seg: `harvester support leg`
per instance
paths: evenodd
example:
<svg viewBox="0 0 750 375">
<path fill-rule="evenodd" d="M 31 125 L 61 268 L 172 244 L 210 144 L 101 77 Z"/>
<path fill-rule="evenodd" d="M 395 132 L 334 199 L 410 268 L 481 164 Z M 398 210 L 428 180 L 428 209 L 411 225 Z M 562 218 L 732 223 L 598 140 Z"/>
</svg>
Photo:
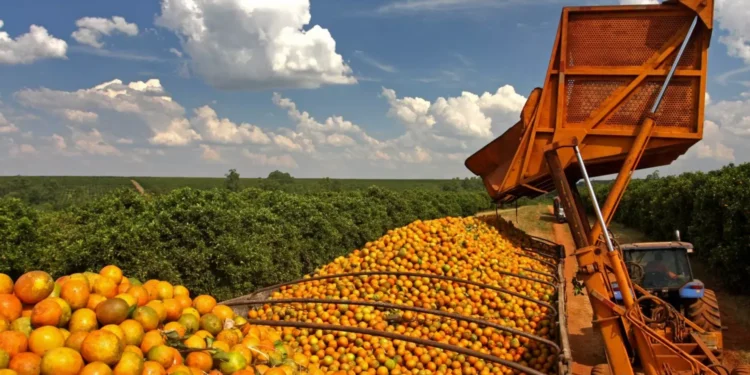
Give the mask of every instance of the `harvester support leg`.
<svg viewBox="0 0 750 375">
<path fill-rule="evenodd" d="M 608 289 L 600 272 L 580 273 L 585 287 L 589 293 L 592 309 L 605 345 L 605 349 L 609 363 L 613 373 L 625 375 L 632 375 L 633 371 L 625 344 L 626 338 L 619 324 L 619 319 L 608 306 L 592 296 L 590 291 L 597 291 L 603 295 L 609 295 Z M 589 247 L 588 237 L 577 206 L 573 191 L 575 184 L 571 184 L 567 178 L 561 164 L 557 151 L 553 149 L 545 153 L 545 158 L 564 210 L 569 213 L 568 222 L 577 249 Z M 579 251 L 576 256 L 579 265 L 598 265 L 603 268 L 601 264 L 601 251 Z"/>
</svg>

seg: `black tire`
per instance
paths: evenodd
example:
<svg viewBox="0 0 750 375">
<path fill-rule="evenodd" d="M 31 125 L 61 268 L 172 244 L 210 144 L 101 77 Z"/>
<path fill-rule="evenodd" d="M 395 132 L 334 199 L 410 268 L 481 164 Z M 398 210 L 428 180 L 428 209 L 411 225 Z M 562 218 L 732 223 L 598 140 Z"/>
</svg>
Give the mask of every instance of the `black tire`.
<svg viewBox="0 0 750 375">
<path fill-rule="evenodd" d="M 732 370 L 731 375 L 750 375 L 750 365 L 741 365 Z"/>
<path fill-rule="evenodd" d="M 715 294 L 712 290 L 706 289 L 704 293 L 704 297 L 697 299 L 687 307 L 687 318 L 708 332 L 716 332 L 722 330 L 721 319 L 718 300 Z"/>
<path fill-rule="evenodd" d="M 608 364 L 598 364 L 592 368 L 590 375 L 611 375 L 611 373 L 610 368 Z"/>
</svg>

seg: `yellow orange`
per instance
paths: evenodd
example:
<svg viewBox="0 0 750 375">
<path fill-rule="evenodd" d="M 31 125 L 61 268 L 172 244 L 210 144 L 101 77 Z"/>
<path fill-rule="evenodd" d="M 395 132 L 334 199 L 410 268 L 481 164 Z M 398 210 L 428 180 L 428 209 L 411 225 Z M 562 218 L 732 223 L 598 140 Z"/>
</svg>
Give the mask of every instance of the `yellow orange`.
<svg viewBox="0 0 750 375">
<path fill-rule="evenodd" d="M 154 301 L 150 301 L 144 306 L 147 306 L 151 308 L 156 311 L 158 318 L 160 322 L 164 322 L 166 320 L 167 316 L 167 312 L 161 300 L 152 300 Z"/>
<path fill-rule="evenodd" d="M 141 358 L 144 358 L 144 354 L 143 353 L 139 347 L 134 345 L 127 345 L 124 350 L 123 353 L 127 352 L 131 352 L 135 354 Z"/>
<path fill-rule="evenodd" d="M 30 319 L 32 327 L 39 327 L 47 325 L 56 326 L 60 323 L 63 314 L 63 310 L 59 304 L 54 300 L 49 298 L 43 300 L 35 305 L 31 313 Z"/>
<path fill-rule="evenodd" d="M 0 294 L 9 294 L 13 293 L 13 289 L 14 283 L 12 279 L 7 274 L 1 273 L 0 274 Z"/>
<path fill-rule="evenodd" d="M 122 357 L 117 364 L 113 370 L 113 375 L 141 375 L 143 371 L 144 365 L 144 359 L 131 352 L 127 352 L 123 353 Z"/>
<path fill-rule="evenodd" d="M 71 309 L 76 310 L 87 306 L 90 295 L 89 287 L 83 280 L 69 280 L 62 285 L 60 297 L 70 305 Z"/>
<path fill-rule="evenodd" d="M 213 366 L 213 360 L 210 354 L 203 352 L 190 352 L 185 359 L 185 365 L 207 372 L 210 371 Z"/>
<path fill-rule="evenodd" d="M 165 343 L 164 339 L 161 333 L 157 330 L 155 330 L 146 332 L 141 343 L 140 348 L 142 352 L 146 353 L 153 347 L 157 345 L 161 345 Z"/>
<path fill-rule="evenodd" d="M 235 315 L 233 310 L 229 306 L 223 305 L 217 305 L 212 309 L 211 313 L 212 313 L 218 317 L 223 321 L 227 319 L 232 319 Z"/>
<path fill-rule="evenodd" d="M 23 352 L 25 353 L 20 353 L 14 356 L 10 361 L 8 368 L 15 371 L 19 375 L 36 375 L 40 373 L 41 369 L 41 356 L 37 354 L 29 352 Z"/>
<path fill-rule="evenodd" d="M 149 294 L 145 287 L 138 285 L 130 285 L 127 290 L 127 294 L 129 294 L 136 298 L 138 306 L 142 306 L 146 305 L 149 301 Z"/>
<path fill-rule="evenodd" d="M 201 315 L 210 313 L 212 309 L 216 306 L 217 303 L 215 298 L 209 295 L 199 295 L 193 299 L 193 306 Z"/>
<path fill-rule="evenodd" d="M 163 300 L 173 298 L 173 286 L 168 282 L 164 281 L 160 281 L 156 286 L 158 298 Z"/>
<path fill-rule="evenodd" d="M 122 280 L 123 276 L 123 272 L 119 267 L 112 265 L 107 265 L 100 270 L 99 275 L 100 275 L 111 280 L 116 284 L 119 284 Z"/>
<path fill-rule="evenodd" d="M 83 342 L 88 334 L 88 331 L 78 331 L 73 333 L 65 340 L 65 346 L 80 352 L 81 346 Z"/>
<path fill-rule="evenodd" d="M 86 365 L 83 369 L 80 375 L 112 375 L 112 369 L 106 364 L 102 362 L 93 362 Z"/>
<path fill-rule="evenodd" d="M 128 319 L 119 324 L 124 334 L 124 341 L 126 345 L 132 345 L 139 346 L 142 340 L 145 333 L 143 326 L 138 322 L 132 319 Z"/>
<path fill-rule="evenodd" d="M 24 274 L 17 279 L 14 285 L 14 293 L 21 302 L 28 304 L 36 304 L 49 296 L 54 289 L 55 283 L 51 276 L 47 273 L 43 271 L 32 271 Z"/>
<path fill-rule="evenodd" d="M 89 297 L 86 307 L 92 310 L 95 310 L 99 303 L 103 302 L 107 300 L 107 297 L 98 294 L 92 293 Z"/>
<path fill-rule="evenodd" d="M 42 357 L 41 364 L 41 375 L 76 375 L 83 369 L 84 365 L 83 359 L 79 353 L 69 348 L 63 347 L 50 350 Z"/>
<path fill-rule="evenodd" d="M 93 284 L 94 293 L 99 294 L 108 298 L 114 298 L 117 294 L 117 285 L 112 279 L 105 277 L 100 277 Z"/>
<path fill-rule="evenodd" d="M 83 308 L 75 311 L 72 315 L 68 327 L 71 333 L 79 331 L 91 332 L 98 328 L 98 323 L 97 319 L 96 314 L 93 310 L 87 308 Z"/>
<path fill-rule="evenodd" d="M 175 286 L 174 287 L 174 293 L 173 291 L 174 297 L 182 296 L 185 296 L 189 298 L 190 294 L 188 289 L 185 286 L 181 285 L 177 285 Z"/>
<path fill-rule="evenodd" d="M 21 301 L 13 294 L 0 294 L 0 318 L 9 321 L 9 322 L 21 317 L 23 308 Z"/>
<path fill-rule="evenodd" d="M 166 375 L 166 370 L 162 366 L 155 362 L 151 361 L 146 361 L 144 364 L 144 368 L 142 374 L 143 375 Z"/>
<path fill-rule="evenodd" d="M 110 332 L 102 330 L 97 330 L 88 334 L 81 346 L 81 354 L 87 362 L 101 361 L 109 365 L 115 365 L 120 359 L 124 350 L 124 346 L 119 338 L 114 334 Z"/>
<path fill-rule="evenodd" d="M 157 328 L 159 324 L 159 317 L 156 311 L 152 308 L 148 306 L 143 306 L 135 309 L 132 315 L 132 319 L 140 323 L 144 328 L 144 330 L 148 331 L 153 330 Z"/>
<path fill-rule="evenodd" d="M 101 327 L 101 330 L 104 330 L 112 333 L 116 335 L 123 343 L 123 345 L 126 345 L 124 332 L 120 326 L 118 325 L 111 324 Z"/>
<path fill-rule="evenodd" d="M 51 326 L 43 326 L 32 331 L 28 341 L 28 349 L 32 352 L 40 356 L 44 355 L 49 350 L 65 346 L 65 339 L 58 328 Z"/>
</svg>

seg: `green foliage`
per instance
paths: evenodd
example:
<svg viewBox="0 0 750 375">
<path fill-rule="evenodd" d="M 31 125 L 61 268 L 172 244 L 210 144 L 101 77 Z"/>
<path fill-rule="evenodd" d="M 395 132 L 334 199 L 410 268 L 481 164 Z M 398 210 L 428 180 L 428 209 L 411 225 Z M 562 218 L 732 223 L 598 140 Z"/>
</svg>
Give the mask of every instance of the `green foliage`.
<svg viewBox="0 0 750 375">
<path fill-rule="evenodd" d="M 246 294 L 258 288 L 298 278 L 384 234 L 387 230 L 407 224 L 416 219 L 469 215 L 490 208 L 489 200 L 483 191 L 446 192 L 421 189 L 396 192 L 378 186 L 364 190 L 320 191 L 307 194 L 250 188 L 235 192 L 221 188 L 206 190 L 182 188 L 163 194 L 141 196 L 132 189 L 120 189 L 82 204 L 57 211 L 38 210 L 17 198 L 0 198 L 0 271 L 15 277 L 31 269 L 43 269 L 56 276 L 85 271 L 95 271 L 108 264 L 117 264 L 127 274 L 143 280 L 158 278 L 185 285 L 195 293 L 210 293 L 220 299 Z"/>
<path fill-rule="evenodd" d="M 230 169 L 228 173 L 225 176 L 225 187 L 229 190 L 235 192 L 240 190 L 240 176 L 236 169 Z"/>
<path fill-rule="evenodd" d="M 721 274 L 727 285 L 741 291 L 750 292 L 750 286 L 745 282 L 750 270 L 750 257 L 747 252 L 750 241 L 750 163 L 737 166 L 732 164 L 708 173 L 696 172 L 684 173 L 678 176 L 660 177 L 657 172 L 644 179 L 632 181 L 625 193 L 614 218 L 618 222 L 640 230 L 655 240 L 674 240 L 674 230 L 680 230 L 682 240 L 693 242 L 698 256 L 707 261 L 717 274 Z M 598 201 L 602 205 L 611 187 L 610 183 L 595 186 Z M 581 195 L 589 195 L 584 190 Z M 583 199 L 588 204 L 590 199 Z"/>
</svg>

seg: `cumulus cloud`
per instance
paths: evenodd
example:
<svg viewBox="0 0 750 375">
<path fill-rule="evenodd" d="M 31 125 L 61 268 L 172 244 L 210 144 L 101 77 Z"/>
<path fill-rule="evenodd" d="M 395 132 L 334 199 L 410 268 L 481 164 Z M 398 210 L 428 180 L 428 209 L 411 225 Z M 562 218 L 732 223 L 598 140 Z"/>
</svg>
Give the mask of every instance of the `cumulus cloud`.
<svg viewBox="0 0 750 375">
<path fill-rule="evenodd" d="M 193 126 L 199 130 L 204 140 L 220 143 L 229 144 L 240 144 L 244 143 L 261 144 L 269 144 L 271 141 L 268 135 L 261 129 L 254 125 L 243 123 L 238 125 L 226 118 L 219 119 L 215 110 L 208 106 L 203 106 L 194 110 L 195 115 L 190 121 Z"/>
<path fill-rule="evenodd" d="M 41 26 L 35 25 L 31 25 L 28 33 L 20 35 L 14 39 L 5 31 L 0 31 L 0 64 L 29 64 L 42 59 L 59 58 L 65 59 L 68 45 L 64 40 L 56 38 L 48 33 L 47 29 Z M 0 30 L 4 25 L 3 20 L 0 20 Z"/>
<path fill-rule="evenodd" d="M 201 158 L 205 160 L 212 161 L 219 161 L 221 160 L 221 156 L 218 150 L 208 145 L 203 144 L 199 146 L 202 150 Z"/>
<path fill-rule="evenodd" d="M 12 158 L 21 157 L 27 155 L 33 155 L 38 153 L 36 149 L 33 145 L 27 144 L 22 144 L 18 145 L 12 143 L 8 151 L 9 156 L 14 157 Z"/>
<path fill-rule="evenodd" d="M 120 155 L 121 153 L 119 150 L 104 140 L 102 134 L 97 129 L 93 129 L 87 133 L 86 132 L 74 131 L 72 139 L 75 147 L 78 150 L 91 155 L 107 156 L 108 155 Z"/>
<path fill-rule="evenodd" d="M 19 128 L 15 125 L 7 120 L 1 112 L 0 114 L 0 134 L 14 133 L 19 131 Z"/>
<path fill-rule="evenodd" d="M 133 139 L 129 138 L 120 138 L 115 141 L 115 142 L 119 144 L 132 144 L 134 143 Z"/>
<path fill-rule="evenodd" d="M 63 116 L 70 121 L 73 122 L 83 123 L 88 122 L 95 122 L 98 118 L 98 114 L 93 112 L 67 109 L 63 111 Z"/>
<path fill-rule="evenodd" d="M 280 155 L 276 156 L 270 156 L 263 154 L 253 153 L 247 150 L 243 150 L 242 155 L 251 161 L 254 165 L 286 168 L 293 169 L 298 168 L 298 164 L 291 155 L 287 154 Z"/>
<path fill-rule="evenodd" d="M 139 32 L 138 26 L 134 23 L 129 23 L 122 17 L 118 16 L 114 16 L 110 19 L 95 17 L 85 17 L 77 20 L 75 25 L 79 28 L 70 35 L 78 42 L 96 48 L 102 48 L 105 44 L 100 40 L 104 36 L 109 36 L 114 33 L 118 33 L 130 36 L 136 36 Z"/>
<path fill-rule="evenodd" d="M 203 0 L 162 0 L 161 13 L 155 23 L 175 32 L 180 38 L 183 52 L 191 59 L 192 70 L 213 86 L 222 89 L 311 88 L 332 84 L 348 84 L 357 83 L 350 68 L 336 51 L 336 43 L 329 31 L 317 25 L 310 27 L 311 17 L 309 0 L 259 0 L 255 1 L 229 0 L 219 2 Z"/>
<path fill-rule="evenodd" d="M 183 53 L 175 48 L 171 48 L 170 47 L 169 52 L 173 54 L 179 58 L 181 58 L 183 57 Z"/>
<path fill-rule="evenodd" d="M 715 19 L 718 23 L 719 28 L 726 31 L 728 35 L 724 35 L 719 38 L 720 42 L 726 45 L 730 56 L 741 58 L 745 64 L 750 64 L 750 25 L 747 21 L 750 17 L 750 1 L 746 0 L 717 0 L 715 3 Z"/>
<path fill-rule="evenodd" d="M 735 160 L 734 150 L 723 143 L 722 142 L 724 137 L 718 125 L 712 121 L 704 121 L 704 133 L 703 140 L 696 145 L 696 154 L 698 158 L 706 158 L 713 159 L 724 162 L 730 162 Z"/>
<path fill-rule="evenodd" d="M 191 128 L 190 122 L 185 118 L 185 109 L 167 94 L 158 79 L 152 79 L 145 81 L 136 81 L 125 84 L 119 78 L 90 88 L 73 91 L 52 90 L 47 88 L 33 89 L 24 89 L 14 94 L 21 104 L 26 106 L 43 110 L 54 113 L 67 110 L 94 113 L 99 117 L 111 113 L 115 113 L 133 116 L 141 120 L 152 132 L 151 143 L 168 146 L 182 146 L 201 139 L 201 135 Z"/>
</svg>

